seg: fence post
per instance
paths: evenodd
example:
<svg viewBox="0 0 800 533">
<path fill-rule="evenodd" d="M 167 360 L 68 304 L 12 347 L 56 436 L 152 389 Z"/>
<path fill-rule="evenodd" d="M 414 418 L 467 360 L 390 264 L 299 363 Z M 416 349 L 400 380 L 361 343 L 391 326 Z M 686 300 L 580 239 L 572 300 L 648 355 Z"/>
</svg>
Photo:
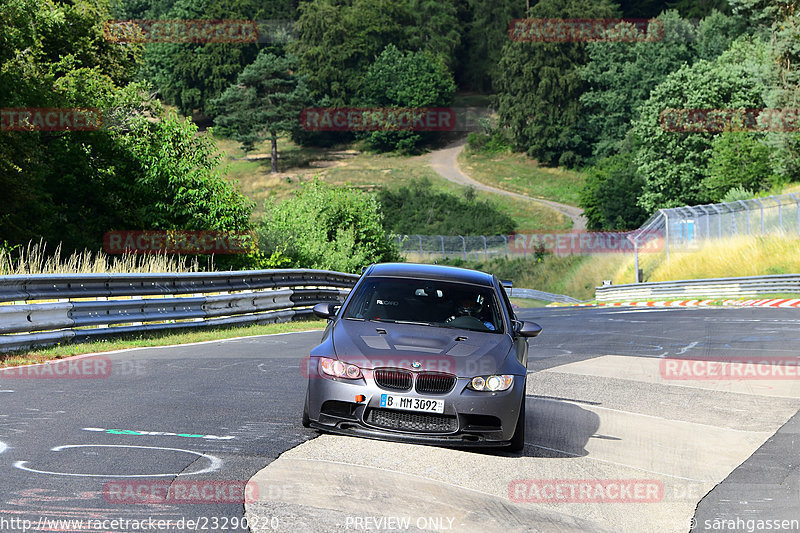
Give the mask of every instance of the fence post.
<svg viewBox="0 0 800 533">
<path fill-rule="evenodd" d="M 484 250 L 485 260 L 488 260 L 488 253 L 486 236 L 482 236 L 484 245 Z"/>
<path fill-rule="evenodd" d="M 422 260 L 423 254 L 423 252 L 421 235 L 417 235 L 419 242 L 420 257 Z"/>
<path fill-rule="evenodd" d="M 667 263 L 669 260 L 669 253 L 670 255 L 669 242 L 670 238 L 669 225 L 668 212 L 665 210 L 662 212 L 665 219 L 665 233 L 666 253 L 666 257 Z M 638 274 L 638 267 L 637 269 L 637 276 Z"/>
<path fill-rule="evenodd" d="M 438 236 L 440 237 L 442 253 L 442 257 L 445 258 L 446 256 L 445 250 L 444 239 L 442 235 Z"/>
<path fill-rule="evenodd" d="M 759 205 L 760 209 L 761 221 L 761 234 L 763 235 L 765 232 L 764 210 L 764 207 L 760 200 L 756 198 L 754 198 L 755 202 Z"/>
<path fill-rule="evenodd" d="M 459 235 L 462 241 L 462 244 L 463 258 L 465 262 L 467 259 L 466 248 L 465 239 L 464 237 Z"/>
<path fill-rule="evenodd" d="M 782 219 L 782 204 L 778 198 L 773 195 L 769 197 L 773 199 L 778 203 L 779 227 L 779 229 L 782 233 L 783 228 Z"/>
<path fill-rule="evenodd" d="M 508 240 L 507 236 L 503 235 L 502 236 L 504 243 L 505 252 L 505 256 L 507 259 L 509 255 L 508 246 Z M 800 209 L 798 209 L 798 218 L 800 222 Z M 798 226 L 800 230 L 800 223 Z"/>
<path fill-rule="evenodd" d="M 711 207 L 716 211 L 718 219 L 718 238 L 721 239 L 722 237 L 722 227 L 721 229 L 722 220 L 721 211 L 717 208 L 716 204 L 711 204 Z"/>
<path fill-rule="evenodd" d="M 747 221 L 747 232 L 749 236 L 751 233 L 750 212 L 749 206 L 742 200 L 738 200 L 738 204 L 739 202 L 745 209 Z"/>
<path fill-rule="evenodd" d="M 793 193 L 789 193 L 789 195 L 796 203 L 797 227 L 799 235 L 800 233 L 800 200 L 797 199 Z"/>
</svg>

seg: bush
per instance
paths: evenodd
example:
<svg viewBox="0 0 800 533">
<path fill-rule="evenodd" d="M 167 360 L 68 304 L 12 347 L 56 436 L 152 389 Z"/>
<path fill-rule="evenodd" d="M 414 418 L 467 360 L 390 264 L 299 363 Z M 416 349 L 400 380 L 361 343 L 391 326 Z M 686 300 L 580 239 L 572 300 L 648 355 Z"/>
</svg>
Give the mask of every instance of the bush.
<svg viewBox="0 0 800 533">
<path fill-rule="evenodd" d="M 580 204 L 588 221 L 588 227 L 593 230 L 610 229 L 632 229 L 640 226 L 646 220 L 646 212 L 637 205 L 637 200 L 642 191 L 643 183 L 632 160 L 632 156 L 629 152 L 602 159 L 587 169 L 586 181 L 580 196 Z"/>
<path fill-rule="evenodd" d="M 347 272 L 359 272 L 362 267 L 375 262 L 395 261 L 401 259 L 394 244 L 390 242 L 382 224 L 383 220 L 379 204 L 372 195 L 359 191 L 329 186 L 315 179 L 312 183 L 302 185 L 293 197 L 279 204 L 269 203 L 266 207 L 266 213 L 258 225 L 259 247 L 265 262 L 288 267 L 326 269 Z"/>
<path fill-rule="evenodd" d="M 723 132 L 712 142 L 712 153 L 709 163 L 709 175 L 704 181 L 704 185 L 708 190 L 711 201 L 716 202 L 724 198 L 729 191 L 736 187 L 754 191 L 765 190 L 778 181 L 773 175 L 770 162 L 770 149 L 760 139 L 753 135 L 741 132 Z"/>
<path fill-rule="evenodd" d="M 423 179 L 397 189 L 383 189 L 378 194 L 378 200 L 381 204 L 384 215 L 384 225 L 387 231 L 398 234 L 485 235 L 507 234 L 514 230 L 516 225 L 513 219 L 500 211 L 488 201 L 476 199 L 474 190 L 468 188 L 463 199 L 456 195 L 434 190 L 430 181 Z"/>
</svg>

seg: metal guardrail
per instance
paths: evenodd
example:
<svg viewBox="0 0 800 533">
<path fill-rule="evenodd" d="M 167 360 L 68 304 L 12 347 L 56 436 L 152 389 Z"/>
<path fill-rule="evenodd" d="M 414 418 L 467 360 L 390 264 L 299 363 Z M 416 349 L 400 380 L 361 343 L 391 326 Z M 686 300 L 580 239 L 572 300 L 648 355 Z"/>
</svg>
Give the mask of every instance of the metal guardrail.
<svg viewBox="0 0 800 533">
<path fill-rule="evenodd" d="M 792 293 L 800 294 L 800 273 L 789 275 L 772 275 L 760 276 L 654 282 L 596 287 L 596 298 L 598 302 L 620 301 L 627 300 L 640 300 L 652 298 L 687 298 L 710 297 L 751 297 L 763 294 Z"/>
<path fill-rule="evenodd" d="M 577 303 L 582 303 L 582 301 L 566 295 L 557 294 L 540 291 L 532 289 L 516 288 L 510 288 L 507 292 L 510 297 L 521 298 L 534 299 L 553 302 L 574 304 Z"/>
<path fill-rule="evenodd" d="M 297 269 L 199 273 L 115 274 L 77 274 L 0 276 L 0 302 L 14 302 L 0 306 L 0 352 L 128 333 L 219 325 L 250 324 L 286 321 L 311 315 L 311 306 L 323 301 L 342 301 L 358 279 L 358 275 L 319 270 Z"/>
</svg>

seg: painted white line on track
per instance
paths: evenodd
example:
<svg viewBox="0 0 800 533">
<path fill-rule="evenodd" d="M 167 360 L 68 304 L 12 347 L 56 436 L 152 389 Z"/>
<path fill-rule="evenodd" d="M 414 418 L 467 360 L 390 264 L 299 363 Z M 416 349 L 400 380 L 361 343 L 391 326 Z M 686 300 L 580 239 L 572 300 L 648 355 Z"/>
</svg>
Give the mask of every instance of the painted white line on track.
<svg viewBox="0 0 800 533">
<path fill-rule="evenodd" d="M 204 458 L 210 461 L 209 466 L 201 470 L 194 472 L 180 472 L 176 473 L 121 475 L 117 474 L 90 474 L 57 472 L 37 470 L 26 466 L 29 461 L 16 461 L 13 466 L 19 469 L 35 473 L 53 475 L 81 477 L 131 478 L 164 477 L 174 477 L 203 474 L 213 472 L 219 469 L 222 464 L 222 460 L 214 456 L 198 452 L 191 450 L 172 448 L 145 446 L 118 445 L 102 444 L 86 444 L 84 445 L 66 445 L 54 447 L 49 451 L 58 452 L 66 449 L 75 448 L 91 447 L 112 448 L 128 448 L 173 451 L 191 454 Z"/>
<path fill-rule="evenodd" d="M 192 343 L 128 348 L 110 351 L 96 352 L 77 355 L 30 365 L 22 365 L 16 366 L 0 367 L 0 371 L 10 369 L 23 368 L 33 366 L 51 364 L 61 361 L 68 361 L 68 360 L 95 356 L 122 353 L 140 350 L 170 348 L 194 346 L 219 342 L 239 340 L 253 338 L 305 333 L 320 332 L 324 330 L 308 330 L 293 332 L 287 332 L 247 336 L 212 340 L 206 341 L 200 341 Z"/>
<path fill-rule="evenodd" d="M 699 344 L 699 342 L 695 341 L 682 348 L 681 349 L 678 353 L 677 355 L 681 355 L 685 353 L 692 348 L 693 348 Z"/>
</svg>

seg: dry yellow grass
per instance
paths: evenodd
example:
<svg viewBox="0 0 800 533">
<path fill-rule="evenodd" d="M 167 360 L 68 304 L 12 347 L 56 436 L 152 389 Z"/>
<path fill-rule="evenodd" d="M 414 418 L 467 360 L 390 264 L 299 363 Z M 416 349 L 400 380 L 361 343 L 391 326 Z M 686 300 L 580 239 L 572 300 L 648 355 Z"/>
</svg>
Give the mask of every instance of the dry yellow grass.
<svg viewBox="0 0 800 533">
<path fill-rule="evenodd" d="M 640 254 L 639 258 L 645 281 L 661 281 L 714 278 L 800 273 L 800 238 L 795 235 L 769 235 L 765 236 L 742 236 L 713 241 L 698 249 L 685 251 L 671 250 L 668 262 L 665 251 L 655 254 Z M 609 279 L 613 279 L 615 284 L 634 283 L 634 258 L 632 254 L 626 254 L 623 260 L 613 272 L 609 270 Z M 603 265 L 594 260 L 587 264 L 588 268 L 600 271 L 604 269 Z"/>
<path fill-rule="evenodd" d="M 108 273 L 112 272 L 123 273 L 139 272 L 143 273 L 156 272 L 199 272 L 199 265 L 195 257 L 187 264 L 179 256 L 123 254 L 118 256 L 110 256 L 102 252 L 94 253 L 90 251 L 76 252 L 64 258 L 59 244 L 51 254 L 42 241 L 35 243 L 31 241 L 26 246 L 10 252 L 0 248 L 0 275 L 15 275 L 73 273 Z"/>
</svg>

